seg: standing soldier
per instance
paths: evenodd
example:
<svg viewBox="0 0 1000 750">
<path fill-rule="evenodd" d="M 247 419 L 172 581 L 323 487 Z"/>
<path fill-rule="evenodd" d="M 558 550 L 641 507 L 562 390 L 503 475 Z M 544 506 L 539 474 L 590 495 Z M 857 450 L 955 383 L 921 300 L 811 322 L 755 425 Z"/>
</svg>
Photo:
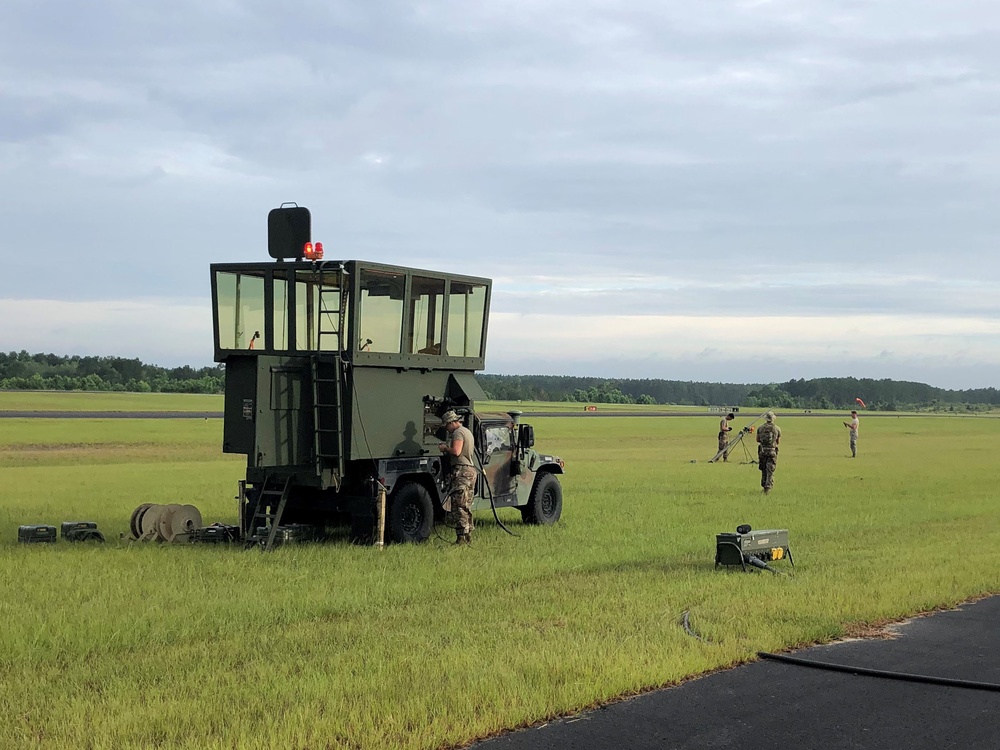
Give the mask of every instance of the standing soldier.
<svg viewBox="0 0 1000 750">
<path fill-rule="evenodd" d="M 764 495 L 768 493 L 772 488 L 781 433 L 780 429 L 775 424 L 775 414 L 769 410 L 765 415 L 765 423 L 757 430 L 758 456 L 758 461 L 762 476 L 761 483 Z"/>
<path fill-rule="evenodd" d="M 456 535 L 456 544 L 470 544 L 473 527 L 471 508 L 477 475 L 473 462 L 474 440 L 472 432 L 462 425 L 458 414 L 450 409 L 441 418 L 448 432 L 446 442 L 439 443 L 439 450 L 449 458 L 448 494 L 443 508 L 455 518 Z"/>
<path fill-rule="evenodd" d="M 859 429 L 859 419 L 857 410 L 852 410 L 851 413 L 852 418 L 850 422 L 843 422 L 844 426 L 849 428 L 850 436 L 850 447 L 852 455 L 852 458 L 856 458 L 857 448 L 857 444 Z"/>
<path fill-rule="evenodd" d="M 729 454 L 728 449 L 728 432 L 732 429 L 728 423 L 735 418 L 734 413 L 729 413 L 721 420 L 719 429 L 718 440 L 718 449 L 722 454 L 722 461 L 727 463 Z"/>
</svg>

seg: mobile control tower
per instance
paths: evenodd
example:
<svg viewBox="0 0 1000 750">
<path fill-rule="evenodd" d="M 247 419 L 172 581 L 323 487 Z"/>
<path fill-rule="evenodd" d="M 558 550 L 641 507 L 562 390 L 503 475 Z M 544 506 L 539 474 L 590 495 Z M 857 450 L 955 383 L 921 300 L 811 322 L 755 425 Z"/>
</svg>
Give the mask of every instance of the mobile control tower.
<svg viewBox="0 0 1000 750">
<path fill-rule="evenodd" d="M 435 518 L 441 519 L 448 467 L 437 446 L 444 435 L 440 417 L 449 408 L 458 412 L 475 437 L 479 476 L 473 509 L 518 507 L 525 523 L 552 524 L 561 517 L 563 460 L 534 450 L 533 426 L 519 422 L 519 412 L 486 415 L 475 408 L 485 397 L 473 374 L 483 368 L 492 280 L 354 260 L 324 260 L 321 244 L 311 242 L 309 210 L 285 205 L 268 213 L 269 262 L 211 264 L 215 361 L 226 364 L 223 452 L 247 455 L 247 471 L 239 489 L 240 527 L 244 538 L 268 547 L 279 524 L 306 524 L 327 527 L 350 522 L 355 538 L 373 538 L 375 501 L 382 485 L 387 495 L 386 537 L 395 542 L 421 542 L 431 535 Z"/>
</svg>

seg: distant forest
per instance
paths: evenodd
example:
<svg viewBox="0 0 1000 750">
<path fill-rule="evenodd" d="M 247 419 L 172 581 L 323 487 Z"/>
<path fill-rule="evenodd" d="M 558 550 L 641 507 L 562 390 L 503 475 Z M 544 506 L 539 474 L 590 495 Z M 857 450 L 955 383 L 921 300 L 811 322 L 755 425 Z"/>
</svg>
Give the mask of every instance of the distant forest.
<svg viewBox="0 0 1000 750">
<path fill-rule="evenodd" d="M 492 400 L 571 401 L 587 403 L 662 404 L 794 409 L 854 409 L 859 397 L 868 409 L 887 411 L 920 410 L 947 411 L 985 411 L 1000 404 L 1000 393 L 994 388 L 959 391 L 943 389 L 920 383 L 902 381 L 847 378 L 798 379 L 776 384 L 729 384 L 649 379 L 610 379 L 558 376 L 480 375 L 476 378 Z"/>
<path fill-rule="evenodd" d="M 21 352 L 0 353 L 0 389 L 11 390 L 115 391 L 134 392 L 221 393 L 224 388 L 225 369 L 222 365 L 194 369 L 188 366 L 168 368 L 144 364 L 140 360 L 113 357 L 77 356 L 64 356 L 52 354 L 32 354 Z"/>
<path fill-rule="evenodd" d="M 663 404 L 792 409 L 851 409 L 859 397 L 868 409 L 886 411 L 983 411 L 1000 405 L 1000 393 L 995 388 L 955 391 L 914 382 L 848 378 L 799 379 L 777 384 L 733 384 L 645 379 L 611 379 L 562 376 L 477 374 L 477 379 L 490 399 L 504 401 L 550 401 L 629 404 Z M 0 353 L 0 390 L 63 390 L 198 393 L 223 393 L 226 373 L 223 364 L 195 369 L 189 366 L 165 368 L 119 357 L 67 356 L 21 352 Z"/>
</svg>

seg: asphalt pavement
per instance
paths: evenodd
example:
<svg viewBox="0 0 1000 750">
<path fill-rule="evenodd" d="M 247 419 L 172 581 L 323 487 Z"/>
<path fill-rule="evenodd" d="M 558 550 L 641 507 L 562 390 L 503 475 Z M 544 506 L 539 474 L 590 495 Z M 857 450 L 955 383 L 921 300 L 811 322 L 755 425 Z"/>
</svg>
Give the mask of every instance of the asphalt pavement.
<svg viewBox="0 0 1000 750">
<path fill-rule="evenodd" d="M 896 638 L 845 641 L 776 655 L 830 666 L 823 668 L 767 658 L 593 710 L 477 743 L 476 750 L 653 750 L 715 750 L 733 748 L 779 748 L 787 750 L 838 750 L 842 749 L 913 750 L 959 748 L 966 750 L 994 750 L 1000 747 L 1000 655 L 998 631 L 1000 624 L 1000 595 L 895 625 Z"/>
</svg>

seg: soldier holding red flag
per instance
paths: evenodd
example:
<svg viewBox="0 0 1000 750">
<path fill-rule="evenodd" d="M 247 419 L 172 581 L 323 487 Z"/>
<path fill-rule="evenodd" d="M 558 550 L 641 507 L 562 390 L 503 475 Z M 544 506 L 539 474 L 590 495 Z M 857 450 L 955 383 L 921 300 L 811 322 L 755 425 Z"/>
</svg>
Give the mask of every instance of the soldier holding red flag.
<svg viewBox="0 0 1000 750">
<path fill-rule="evenodd" d="M 843 422 L 844 426 L 849 428 L 850 432 L 850 448 L 852 453 L 852 457 L 856 459 L 857 449 L 857 444 L 859 428 L 859 419 L 857 410 L 852 410 L 851 415 L 852 418 L 850 422 Z M 855 399 L 859 401 L 861 399 Z"/>
</svg>

